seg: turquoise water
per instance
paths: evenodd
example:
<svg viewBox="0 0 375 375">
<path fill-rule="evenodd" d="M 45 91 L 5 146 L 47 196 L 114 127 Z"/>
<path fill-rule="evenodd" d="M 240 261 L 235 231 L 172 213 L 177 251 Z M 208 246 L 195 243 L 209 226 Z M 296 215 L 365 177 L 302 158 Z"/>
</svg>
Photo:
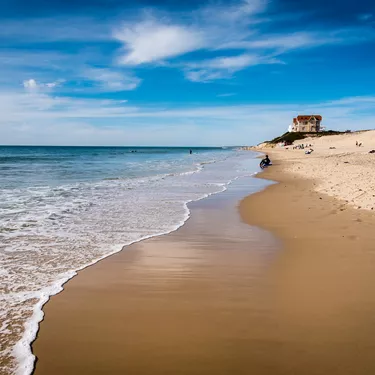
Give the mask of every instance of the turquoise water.
<svg viewBox="0 0 375 375">
<path fill-rule="evenodd" d="M 235 179 L 253 174 L 259 169 L 253 153 L 232 148 L 194 148 L 191 156 L 188 148 L 106 147 L 0 147 L 0 349 L 0 359 L 13 359 L 7 372 L 12 373 L 18 367 L 18 373 L 27 374 L 32 371 L 34 359 L 30 350 L 30 344 L 35 337 L 39 322 L 43 316 L 41 308 L 50 296 L 62 290 L 62 284 L 75 275 L 77 271 L 119 250 L 124 246 L 143 239 L 173 231 L 183 224 L 189 216 L 188 203 L 222 191 Z"/>
</svg>

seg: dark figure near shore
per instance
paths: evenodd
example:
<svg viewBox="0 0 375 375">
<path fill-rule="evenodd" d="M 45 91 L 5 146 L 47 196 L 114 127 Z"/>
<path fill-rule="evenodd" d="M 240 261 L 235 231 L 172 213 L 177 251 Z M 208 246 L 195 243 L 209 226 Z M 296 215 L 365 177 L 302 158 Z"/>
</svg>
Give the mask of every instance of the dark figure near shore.
<svg viewBox="0 0 375 375">
<path fill-rule="evenodd" d="M 192 154 L 192 150 L 190 148 L 189 154 L 190 152 L 190 156 Z"/>
<path fill-rule="evenodd" d="M 271 160 L 269 158 L 267 154 L 266 157 L 261 161 L 263 162 L 265 166 L 269 166 L 271 164 Z"/>
</svg>

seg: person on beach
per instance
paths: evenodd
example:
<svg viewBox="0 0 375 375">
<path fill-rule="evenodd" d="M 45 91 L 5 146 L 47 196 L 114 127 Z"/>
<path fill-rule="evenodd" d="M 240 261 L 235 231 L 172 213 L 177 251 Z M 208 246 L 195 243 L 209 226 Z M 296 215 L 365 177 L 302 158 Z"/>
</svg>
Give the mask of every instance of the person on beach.
<svg viewBox="0 0 375 375">
<path fill-rule="evenodd" d="M 267 154 L 266 157 L 262 160 L 262 164 L 265 166 L 267 166 L 271 165 L 271 161 L 268 156 Z"/>
<path fill-rule="evenodd" d="M 192 154 L 192 150 L 190 148 L 189 154 L 191 155 Z"/>
</svg>

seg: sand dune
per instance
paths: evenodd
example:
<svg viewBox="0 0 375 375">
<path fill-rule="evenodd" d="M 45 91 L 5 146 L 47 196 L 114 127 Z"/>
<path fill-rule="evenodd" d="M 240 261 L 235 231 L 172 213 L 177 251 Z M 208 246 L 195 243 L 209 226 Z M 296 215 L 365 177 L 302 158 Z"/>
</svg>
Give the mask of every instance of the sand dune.
<svg viewBox="0 0 375 375">
<path fill-rule="evenodd" d="M 349 204 L 359 208 L 371 210 L 375 209 L 375 153 L 370 155 L 369 151 L 375 149 L 375 131 L 366 131 L 332 136 L 328 136 L 317 138 L 307 138 L 301 141 L 296 141 L 293 145 L 306 144 L 312 144 L 314 152 L 310 155 L 306 155 L 304 150 L 293 150 L 293 146 L 285 147 L 276 147 L 272 149 L 271 154 L 274 153 L 276 158 L 282 160 L 284 166 L 284 170 L 294 173 L 302 177 L 314 180 L 314 187 L 316 191 L 338 198 Z M 356 142 L 363 143 L 361 147 L 356 147 Z M 266 150 L 261 147 L 260 150 Z"/>
</svg>

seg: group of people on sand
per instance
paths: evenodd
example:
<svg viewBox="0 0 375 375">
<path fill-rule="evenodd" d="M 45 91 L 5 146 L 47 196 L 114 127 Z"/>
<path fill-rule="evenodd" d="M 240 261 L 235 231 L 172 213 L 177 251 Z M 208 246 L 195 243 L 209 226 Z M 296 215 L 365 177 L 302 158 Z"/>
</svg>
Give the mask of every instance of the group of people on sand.
<svg viewBox="0 0 375 375">
<path fill-rule="evenodd" d="M 302 149 L 302 150 L 306 148 L 309 148 L 310 147 L 311 149 L 312 145 L 310 144 L 305 144 L 307 145 L 301 144 L 299 145 L 297 145 L 293 147 L 293 150 L 298 149 Z"/>
<path fill-rule="evenodd" d="M 357 140 L 356 143 L 357 148 L 358 147 L 362 147 L 362 143 L 359 143 Z"/>
<path fill-rule="evenodd" d="M 299 144 L 301 145 L 297 145 L 293 147 L 293 150 L 305 150 L 306 148 L 305 154 L 311 154 L 314 150 L 312 149 L 312 145 L 310 144 Z"/>
</svg>

